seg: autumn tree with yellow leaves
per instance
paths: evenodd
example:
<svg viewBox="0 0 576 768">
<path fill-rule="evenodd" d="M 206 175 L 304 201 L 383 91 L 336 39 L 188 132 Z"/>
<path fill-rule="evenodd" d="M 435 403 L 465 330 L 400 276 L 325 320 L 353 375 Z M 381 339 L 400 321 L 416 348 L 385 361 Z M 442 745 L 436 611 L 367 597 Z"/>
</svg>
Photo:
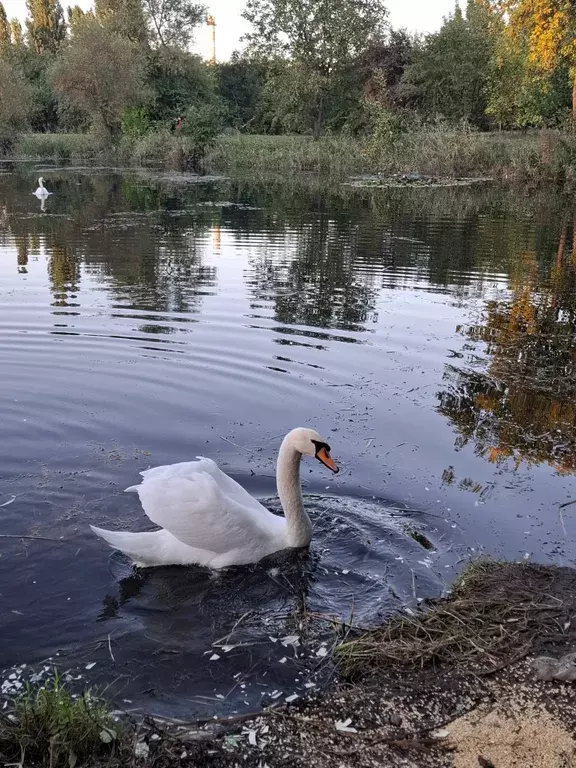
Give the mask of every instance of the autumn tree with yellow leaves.
<svg viewBox="0 0 576 768">
<path fill-rule="evenodd" d="M 523 38 L 526 45 L 528 59 L 536 71 L 549 73 L 562 64 L 567 65 L 572 84 L 572 117 L 576 125 L 576 2 L 572 0 L 496 0 L 495 3 L 508 18 L 508 29 L 511 34 Z"/>
</svg>

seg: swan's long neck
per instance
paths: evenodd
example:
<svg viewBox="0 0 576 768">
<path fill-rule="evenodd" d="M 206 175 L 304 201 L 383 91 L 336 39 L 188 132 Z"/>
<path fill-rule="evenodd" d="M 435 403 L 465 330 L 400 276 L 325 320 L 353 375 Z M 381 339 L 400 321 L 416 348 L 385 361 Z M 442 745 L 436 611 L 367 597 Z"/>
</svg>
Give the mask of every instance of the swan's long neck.
<svg viewBox="0 0 576 768">
<path fill-rule="evenodd" d="M 39 178 L 38 181 L 40 189 L 44 189 L 43 180 L 42 178 Z"/>
<path fill-rule="evenodd" d="M 304 509 L 301 490 L 300 469 L 301 453 L 294 448 L 289 439 L 285 437 L 279 452 L 277 464 L 277 485 L 279 496 L 284 512 L 286 520 L 287 542 L 288 546 L 297 548 L 308 546 L 312 536 L 312 527 L 311 522 Z"/>
</svg>

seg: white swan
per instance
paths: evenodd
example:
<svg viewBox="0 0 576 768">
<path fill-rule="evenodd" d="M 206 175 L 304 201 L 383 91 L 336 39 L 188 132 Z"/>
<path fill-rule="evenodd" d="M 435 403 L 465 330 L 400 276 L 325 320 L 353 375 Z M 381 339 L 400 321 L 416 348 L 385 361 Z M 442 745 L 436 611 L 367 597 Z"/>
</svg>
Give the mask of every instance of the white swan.
<svg viewBox="0 0 576 768">
<path fill-rule="evenodd" d="M 50 192 L 45 188 L 43 183 L 44 181 L 43 177 L 39 177 L 38 181 L 39 187 L 35 190 L 34 194 L 38 197 L 45 197 L 53 193 Z"/>
<path fill-rule="evenodd" d="M 138 533 L 110 531 L 91 526 L 92 531 L 104 539 L 114 548 L 122 551 L 138 565 L 144 567 L 175 564 L 196 564 L 218 569 L 227 566 L 258 562 L 264 557 L 282 549 L 306 547 L 311 542 L 312 526 L 303 504 L 299 469 L 302 455 L 313 456 L 337 474 L 338 468 L 330 456 L 330 447 L 313 429 L 297 428 L 286 435 L 280 448 L 277 464 L 277 489 L 286 518 L 275 516 L 235 481 L 220 470 L 213 460 L 199 457 L 197 461 L 157 467 L 142 472 L 143 483 L 125 490 L 137 492 L 145 512 L 152 522 L 162 527 L 159 531 Z"/>
</svg>

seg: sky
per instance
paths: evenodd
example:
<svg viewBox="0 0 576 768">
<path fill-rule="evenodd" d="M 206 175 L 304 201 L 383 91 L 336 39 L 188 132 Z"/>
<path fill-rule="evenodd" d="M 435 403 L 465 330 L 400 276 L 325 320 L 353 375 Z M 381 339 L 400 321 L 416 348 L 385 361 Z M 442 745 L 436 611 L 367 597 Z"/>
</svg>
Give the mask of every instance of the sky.
<svg viewBox="0 0 576 768">
<path fill-rule="evenodd" d="M 443 18 L 454 9 L 455 0 L 387 0 L 386 4 L 389 11 L 389 21 L 394 28 L 404 27 L 411 31 L 420 32 L 431 32 L 439 29 Z M 241 48 L 240 38 L 247 31 L 248 26 L 240 16 L 246 0 L 206 0 L 206 4 L 216 21 L 217 60 L 227 60 L 235 49 Z M 2 0 L 9 18 L 17 17 L 23 20 L 27 14 L 25 0 Z M 209 52 L 209 35 L 207 27 L 198 30 L 195 50 L 206 58 Z M 77 0 L 78 4 L 87 9 L 92 5 L 91 0 Z M 69 5 L 64 0 L 63 5 Z"/>
</svg>

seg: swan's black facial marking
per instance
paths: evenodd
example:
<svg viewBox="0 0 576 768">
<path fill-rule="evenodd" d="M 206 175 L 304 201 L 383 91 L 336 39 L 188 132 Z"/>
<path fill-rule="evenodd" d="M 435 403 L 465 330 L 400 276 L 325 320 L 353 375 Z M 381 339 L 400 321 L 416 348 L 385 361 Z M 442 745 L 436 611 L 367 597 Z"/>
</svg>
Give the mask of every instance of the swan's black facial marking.
<svg viewBox="0 0 576 768">
<path fill-rule="evenodd" d="M 338 473 L 339 469 L 330 456 L 330 446 L 324 442 L 313 440 L 311 441 L 315 447 L 315 457 L 333 472 Z"/>
</svg>

